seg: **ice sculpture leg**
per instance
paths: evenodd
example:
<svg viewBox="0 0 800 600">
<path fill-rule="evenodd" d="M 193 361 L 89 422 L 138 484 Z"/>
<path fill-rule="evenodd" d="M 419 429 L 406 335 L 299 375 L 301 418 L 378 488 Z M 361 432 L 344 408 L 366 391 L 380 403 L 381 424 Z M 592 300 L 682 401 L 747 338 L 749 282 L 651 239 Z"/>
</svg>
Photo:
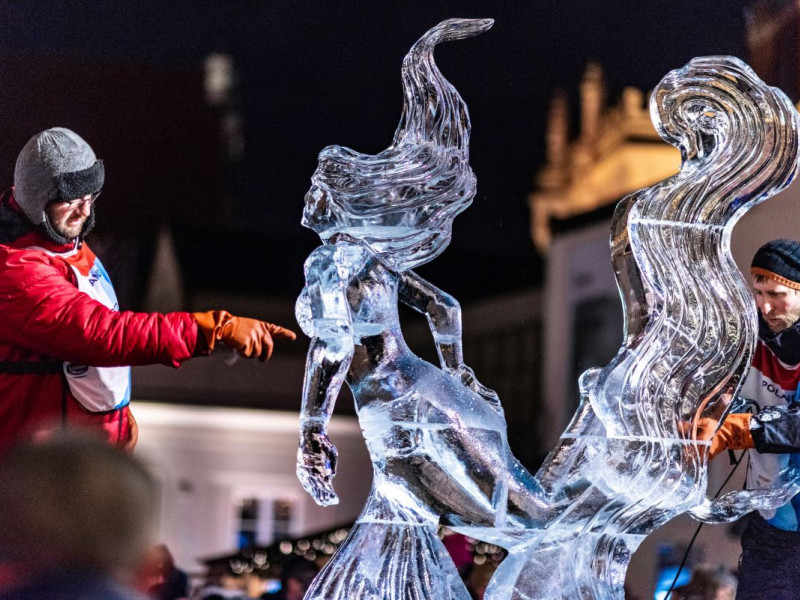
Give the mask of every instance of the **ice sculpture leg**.
<svg viewBox="0 0 800 600">
<path fill-rule="evenodd" d="M 662 137 L 680 148 L 684 159 L 679 175 L 626 198 L 618 207 L 612 228 L 612 256 L 626 315 L 625 344 L 610 364 L 583 375 L 581 408 L 536 476 L 543 489 L 562 505 L 527 547 L 514 549 L 507 566 L 504 562 L 486 594 L 490 598 L 597 598 L 622 600 L 625 573 L 631 554 L 641 539 L 667 520 L 687 510 L 708 520 L 732 519 L 760 506 L 780 504 L 797 489 L 796 473 L 787 471 L 776 490 L 737 493 L 714 502 L 705 498 L 707 451 L 692 435 L 701 416 L 722 417 L 749 366 L 756 333 L 755 308 L 748 289 L 729 253 L 730 232 L 735 222 L 751 206 L 787 186 L 797 172 L 798 115 L 784 94 L 763 84 L 743 62 L 729 57 L 694 58 L 686 67 L 666 75 L 651 98 L 651 113 Z"/>
</svg>

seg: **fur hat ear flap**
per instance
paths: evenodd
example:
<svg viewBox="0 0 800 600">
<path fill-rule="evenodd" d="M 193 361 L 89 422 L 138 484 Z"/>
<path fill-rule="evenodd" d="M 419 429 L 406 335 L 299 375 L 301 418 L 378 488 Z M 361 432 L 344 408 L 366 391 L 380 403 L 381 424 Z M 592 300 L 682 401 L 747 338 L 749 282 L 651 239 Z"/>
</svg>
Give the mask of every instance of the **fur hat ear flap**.
<svg viewBox="0 0 800 600">
<path fill-rule="evenodd" d="M 68 201 L 83 197 L 89 194 L 94 194 L 100 191 L 104 182 L 104 165 L 102 160 L 98 160 L 90 167 L 81 171 L 61 173 L 55 177 L 57 195 L 52 200 Z"/>
<path fill-rule="evenodd" d="M 49 219 L 45 218 L 43 222 L 37 226 L 41 234 L 47 238 L 58 244 L 65 245 L 75 241 L 74 239 L 69 239 L 57 232 L 52 226 Z M 93 203 L 89 216 L 85 222 L 81 231 L 77 238 L 80 243 L 93 228 L 95 224 L 95 208 Z"/>
</svg>

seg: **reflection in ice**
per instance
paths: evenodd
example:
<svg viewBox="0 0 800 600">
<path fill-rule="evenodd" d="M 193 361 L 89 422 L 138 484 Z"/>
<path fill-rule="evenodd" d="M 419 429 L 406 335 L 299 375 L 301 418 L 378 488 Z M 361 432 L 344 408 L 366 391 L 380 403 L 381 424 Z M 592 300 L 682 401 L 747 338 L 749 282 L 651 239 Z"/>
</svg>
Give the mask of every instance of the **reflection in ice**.
<svg viewBox="0 0 800 600">
<path fill-rule="evenodd" d="M 581 400 L 577 413 L 537 474 L 531 477 L 508 448 L 505 419 L 496 393 L 480 384 L 463 360 L 458 302 L 410 270 L 438 256 L 449 242 L 453 218 L 468 206 L 475 193 L 475 179 L 468 163 L 469 119 L 465 104 L 432 61 L 436 43 L 469 37 L 490 28 L 491 20 L 451 20 L 431 29 L 412 47 L 403 64 L 404 112 L 391 146 L 373 157 L 335 146 L 323 150 L 306 199 L 303 222 L 324 240 L 305 262 L 306 286 L 297 302 L 297 319 L 311 339 L 304 386 L 297 473 L 304 487 L 322 505 L 338 502 L 332 483 L 337 454 L 325 431 L 342 383 L 350 385 L 374 468 L 373 490 L 351 534 L 312 585 L 306 600 L 469 599 L 468 594 L 436 533 L 439 522 L 510 550 L 486 591 L 489 599 L 623 598 L 622 586 L 630 556 L 648 532 L 686 510 L 704 520 L 721 521 L 783 500 L 797 488 L 788 472 L 777 490 L 737 493 L 715 501 L 705 499 L 707 443 L 696 441 L 696 421 L 702 417 L 721 417 L 747 369 L 755 340 L 755 312 L 749 293 L 728 252 L 731 227 L 747 208 L 789 184 L 797 165 L 797 114 L 783 94 L 762 84 L 744 63 L 728 57 L 700 58 L 666 76 L 652 96 L 651 111 L 661 135 L 683 152 L 682 171 L 670 179 L 623 199 L 612 224 L 612 255 L 626 316 L 623 348 L 608 366 L 587 371 L 580 380 Z M 426 314 L 440 358 L 439 367 L 421 360 L 404 344 L 398 316 L 398 301 Z"/>
</svg>

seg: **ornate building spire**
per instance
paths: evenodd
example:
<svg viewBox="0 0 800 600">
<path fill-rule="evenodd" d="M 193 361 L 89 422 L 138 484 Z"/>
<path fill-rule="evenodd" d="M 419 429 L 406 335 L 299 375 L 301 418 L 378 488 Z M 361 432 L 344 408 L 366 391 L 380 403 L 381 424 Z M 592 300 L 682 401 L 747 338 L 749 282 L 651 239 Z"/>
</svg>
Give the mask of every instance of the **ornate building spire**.
<svg viewBox="0 0 800 600">
<path fill-rule="evenodd" d="M 642 90 L 626 88 L 617 104 L 609 108 L 606 104 L 606 91 L 600 64 L 591 63 L 587 66 L 580 88 L 581 124 L 576 140 L 570 143 L 568 127 L 569 122 L 567 94 L 561 89 L 555 92 L 550 106 L 546 131 L 546 164 L 537 176 L 537 190 L 528 197 L 531 214 L 531 236 L 540 252 L 546 252 L 551 240 L 553 222 L 568 219 L 613 205 L 626 194 L 653 184 L 677 172 L 681 161 L 678 151 L 661 140 L 652 124 Z"/>
</svg>

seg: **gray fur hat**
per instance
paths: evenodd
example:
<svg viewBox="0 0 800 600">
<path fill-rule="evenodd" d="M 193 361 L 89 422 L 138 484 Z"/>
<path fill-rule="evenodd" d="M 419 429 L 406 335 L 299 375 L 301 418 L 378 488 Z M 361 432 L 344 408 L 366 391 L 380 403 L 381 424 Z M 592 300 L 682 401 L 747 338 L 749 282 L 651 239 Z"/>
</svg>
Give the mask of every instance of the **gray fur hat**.
<svg viewBox="0 0 800 600">
<path fill-rule="evenodd" d="M 69 201 L 101 190 L 104 180 L 104 169 L 102 161 L 98 160 L 89 144 L 75 133 L 65 128 L 55 127 L 39 133 L 32 137 L 23 148 L 16 161 L 14 180 L 14 197 L 17 203 L 26 216 L 35 226 L 45 223 L 45 208 L 48 202 L 54 200 Z"/>
</svg>

